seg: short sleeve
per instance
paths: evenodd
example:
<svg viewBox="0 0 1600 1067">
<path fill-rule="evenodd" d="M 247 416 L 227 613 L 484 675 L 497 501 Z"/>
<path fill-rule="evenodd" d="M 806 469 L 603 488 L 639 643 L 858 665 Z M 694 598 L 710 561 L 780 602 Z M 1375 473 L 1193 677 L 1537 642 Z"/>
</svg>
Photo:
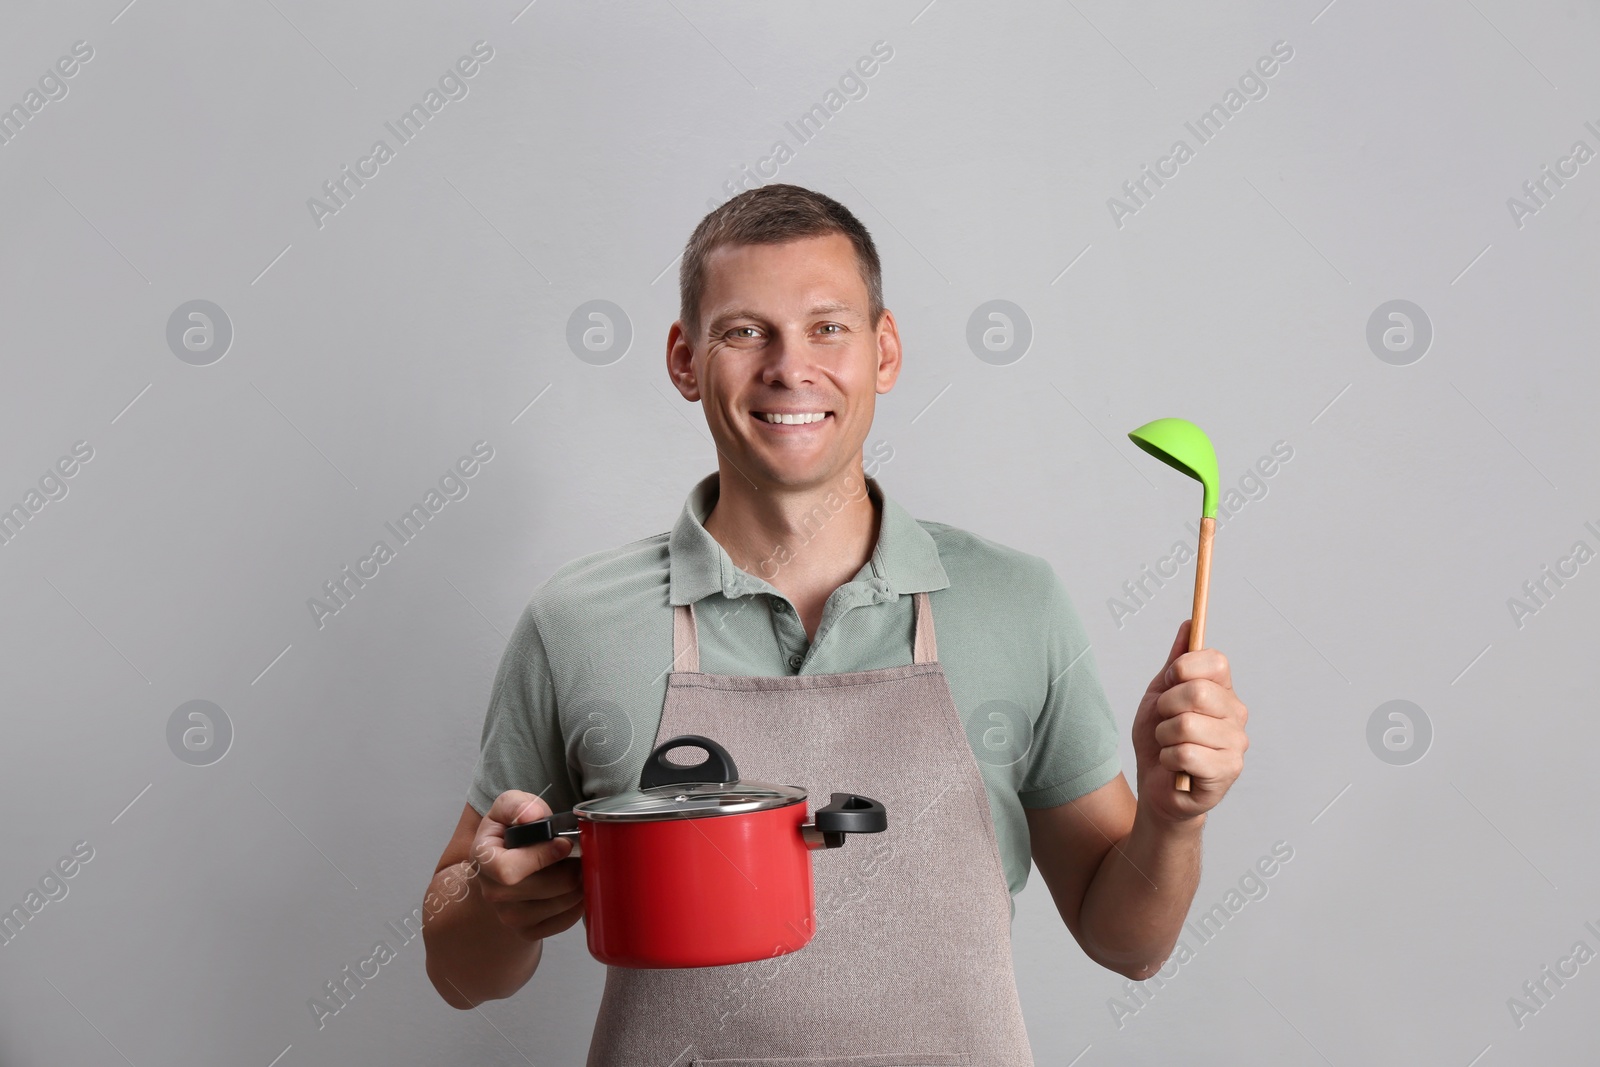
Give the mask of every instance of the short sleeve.
<svg viewBox="0 0 1600 1067">
<path fill-rule="evenodd" d="M 501 792 L 516 789 L 540 795 L 555 813 L 569 810 L 575 801 L 564 754 L 565 750 L 547 652 L 531 604 L 522 615 L 503 654 L 493 686 L 481 736 L 480 750 L 467 798 L 479 815 L 485 815 Z"/>
<path fill-rule="evenodd" d="M 1045 703 L 1035 726 L 1029 764 L 1017 796 L 1026 808 L 1052 808 L 1088 793 L 1114 779 L 1121 771 L 1116 720 L 1101 684 L 1086 629 L 1058 576 L 1049 568 L 1045 629 L 1048 685 Z"/>
</svg>

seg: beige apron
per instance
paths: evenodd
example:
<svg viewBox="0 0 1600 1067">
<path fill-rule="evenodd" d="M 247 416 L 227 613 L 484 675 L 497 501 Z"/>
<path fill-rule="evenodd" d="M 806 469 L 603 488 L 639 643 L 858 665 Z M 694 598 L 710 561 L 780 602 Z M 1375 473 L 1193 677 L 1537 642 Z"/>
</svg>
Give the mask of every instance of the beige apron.
<svg viewBox="0 0 1600 1067">
<path fill-rule="evenodd" d="M 821 676 L 749 677 L 700 673 L 693 606 L 675 607 L 673 662 L 656 743 L 687 732 L 711 737 L 733 754 L 742 779 L 804 787 L 813 811 L 835 790 L 864 794 L 885 803 L 889 818 L 885 833 L 850 835 L 841 848 L 812 851 L 816 906 L 814 938 L 801 950 L 761 961 L 721 967 L 670 969 L 609 968 L 588 1059 L 588 1067 L 747 1067 L 1031 1067 L 1033 1061 L 1015 985 L 1010 940 L 1010 899 L 983 782 L 937 655 L 930 597 L 917 591 L 911 665 Z"/>
</svg>

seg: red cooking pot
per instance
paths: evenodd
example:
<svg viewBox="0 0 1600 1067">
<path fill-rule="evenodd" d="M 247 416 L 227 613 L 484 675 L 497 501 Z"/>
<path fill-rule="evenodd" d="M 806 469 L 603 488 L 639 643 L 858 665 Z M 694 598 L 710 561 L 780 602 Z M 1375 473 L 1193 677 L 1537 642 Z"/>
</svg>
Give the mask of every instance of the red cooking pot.
<svg viewBox="0 0 1600 1067">
<path fill-rule="evenodd" d="M 733 758 L 716 742 L 700 735 L 682 735 L 661 743 L 645 763 L 638 790 L 581 802 L 569 812 L 506 828 L 506 847 L 524 847 L 561 836 L 573 841 L 572 856 L 582 856 L 588 949 L 598 961 L 616 966 L 650 968 L 718 966 L 760 960 L 797 951 L 809 942 L 815 930 L 810 850 L 842 846 L 846 834 L 883 832 L 888 824 L 884 805 L 873 799 L 839 791 L 808 819 L 804 788 L 739 780 Z M 673 764 L 664 756 L 679 747 L 702 749 L 708 757 L 696 765 Z"/>
</svg>

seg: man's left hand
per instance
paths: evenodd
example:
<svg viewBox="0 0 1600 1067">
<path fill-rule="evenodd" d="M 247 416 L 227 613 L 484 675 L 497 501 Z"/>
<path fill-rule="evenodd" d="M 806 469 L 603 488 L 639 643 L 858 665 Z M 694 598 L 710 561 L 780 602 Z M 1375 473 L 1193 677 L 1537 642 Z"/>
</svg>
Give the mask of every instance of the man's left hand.
<svg viewBox="0 0 1600 1067">
<path fill-rule="evenodd" d="M 1245 729 L 1249 711 L 1233 690 L 1228 659 L 1214 647 L 1187 652 L 1191 620 L 1183 620 L 1164 666 L 1151 682 L 1139 706 L 1133 725 L 1140 807 L 1173 822 L 1197 817 L 1216 805 L 1240 775 L 1249 741 Z M 1188 793 L 1174 788 L 1177 771 L 1188 772 L 1191 781 Z"/>
</svg>

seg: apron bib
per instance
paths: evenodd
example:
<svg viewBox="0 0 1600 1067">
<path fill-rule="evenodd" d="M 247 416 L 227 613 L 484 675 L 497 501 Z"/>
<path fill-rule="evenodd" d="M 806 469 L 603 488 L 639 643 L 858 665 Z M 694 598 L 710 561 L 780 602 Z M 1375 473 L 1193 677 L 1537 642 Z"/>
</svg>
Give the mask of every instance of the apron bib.
<svg viewBox="0 0 1600 1067">
<path fill-rule="evenodd" d="M 1033 1060 L 1015 985 L 1010 941 L 1010 900 L 983 781 L 937 655 L 929 594 L 916 592 L 913 663 L 905 666 L 828 675 L 752 677 L 700 673 L 693 605 L 674 608 L 674 660 L 655 744 L 688 732 L 713 738 L 735 755 L 743 778 L 804 787 L 812 810 L 827 802 L 828 789 L 856 791 L 883 801 L 890 815 L 886 832 L 851 837 L 841 849 L 812 852 L 816 931 L 804 949 L 767 960 L 710 968 L 641 969 L 608 967 L 587 1067 L 1032 1067 Z"/>
</svg>

